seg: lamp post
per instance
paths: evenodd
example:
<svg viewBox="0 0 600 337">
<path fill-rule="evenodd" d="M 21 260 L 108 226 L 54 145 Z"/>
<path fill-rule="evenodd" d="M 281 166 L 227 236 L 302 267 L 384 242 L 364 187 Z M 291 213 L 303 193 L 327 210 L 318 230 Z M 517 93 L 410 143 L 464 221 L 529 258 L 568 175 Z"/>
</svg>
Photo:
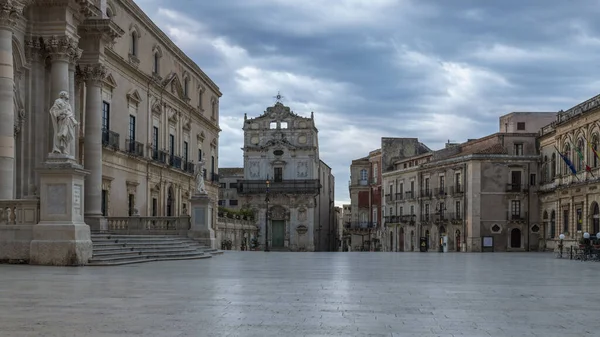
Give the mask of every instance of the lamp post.
<svg viewBox="0 0 600 337">
<path fill-rule="evenodd" d="M 270 182 L 267 177 L 266 184 L 266 195 L 265 199 L 266 205 L 266 212 L 265 233 L 265 247 L 264 251 L 269 253 L 269 242 L 268 244 L 269 237 L 268 239 L 269 233 L 269 226 L 268 228 L 269 222 L 269 194 Z"/>
</svg>

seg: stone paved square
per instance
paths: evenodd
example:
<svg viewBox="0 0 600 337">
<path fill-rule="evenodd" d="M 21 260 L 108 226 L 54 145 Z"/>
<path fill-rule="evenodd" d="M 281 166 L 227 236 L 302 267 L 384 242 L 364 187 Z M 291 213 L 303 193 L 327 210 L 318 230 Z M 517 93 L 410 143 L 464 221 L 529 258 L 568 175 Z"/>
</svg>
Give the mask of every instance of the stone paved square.
<svg viewBox="0 0 600 337">
<path fill-rule="evenodd" d="M 559 337 L 600 335 L 599 305 L 600 291 L 598 284 L 600 263 L 559 260 L 546 253 L 437 254 L 430 253 L 301 253 L 228 252 L 215 258 L 192 261 L 170 261 L 114 267 L 57 268 L 22 265 L 0 265 L 0 328 L 2 337 L 60 337 L 159 336 L 172 337 L 195 336 L 439 336 L 530 336 Z"/>
</svg>

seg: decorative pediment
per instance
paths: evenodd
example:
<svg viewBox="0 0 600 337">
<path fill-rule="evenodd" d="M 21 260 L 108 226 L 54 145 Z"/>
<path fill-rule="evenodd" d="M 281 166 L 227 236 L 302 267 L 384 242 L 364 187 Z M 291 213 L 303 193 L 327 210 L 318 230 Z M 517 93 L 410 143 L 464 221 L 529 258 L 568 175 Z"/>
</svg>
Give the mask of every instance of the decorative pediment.
<svg viewBox="0 0 600 337">
<path fill-rule="evenodd" d="M 109 75 L 105 77 L 102 83 L 107 87 L 112 90 L 116 88 L 117 86 L 117 84 L 112 75 L 113 74 L 107 74 Z"/>
<path fill-rule="evenodd" d="M 185 130 L 189 131 L 191 128 L 191 121 L 190 117 L 184 116 L 182 119 L 182 128 Z"/>
<path fill-rule="evenodd" d="M 199 142 L 203 142 L 205 138 L 205 135 L 203 131 L 202 131 L 197 135 L 197 139 Z"/>
<path fill-rule="evenodd" d="M 287 165 L 287 162 L 283 160 L 277 159 L 278 160 L 274 160 L 270 162 L 272 166 L 283 166 Z"/>
<path fill-rule="evenodd" d="M 183 88 L 181 81 L 179 77 L 176 73 L 170 73 L 165 80 L 163 84 L 163 86 L 171 85 L 169 86 L 171 93 L 175 95 L 181 99 L 185 99 L 184 95 Z"/>
<path fill-rule="evenodd" d="M 127 98 L 130 103 L 134 103 L 137 106 L 142 100 L 142 99 L 137 89 L 133 89 L 126 94 Z"/>
<path fill-rule="evenodd" d="M 217 147 L 217 142 L 216 138 L 213 138 L 212 142 L 211 140 L 211 146 Z"/>
<path fill-rule="evenodd" d="M 262 151 L 263 150 L 266 150 L 272 147 L 283 147 L 294 150 L 298 148 L 286 139 L 272 139 L 267 141 L 264 145 L 260 147 Z"/>
</svg>

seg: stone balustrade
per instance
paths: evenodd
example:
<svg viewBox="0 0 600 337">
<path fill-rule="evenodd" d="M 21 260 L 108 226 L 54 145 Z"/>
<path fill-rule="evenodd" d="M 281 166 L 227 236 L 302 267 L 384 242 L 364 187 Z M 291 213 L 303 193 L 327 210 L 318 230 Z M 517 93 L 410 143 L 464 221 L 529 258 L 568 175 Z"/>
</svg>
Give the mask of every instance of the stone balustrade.
<svg viewBox="0 0 600 337">
<path fill-rule="evenodd" d="M 249 249 L 251 238 L 258 236 L 258 227 L 256 225 L 254 220 L 247 220 L 224 217 L 218 217 L 215 231 L 217 246 L 221 249 L 242 250 L 243 246 L 245 250 Z"/>
<path fill-rule="evenodd" d="M 17 200 L 0 200 L 0 225 L 36 225 L 39 221 L 39 199 L 19 199 Z"/>
<path fill-rule="evenodd" d="M 108 231 L 118 234 L 146 234 L 150 235 L 155 234 L 162 234 L 185 235 L 190 228 L 190 216 L 172 217 L 149 217 L 132 216 L 128 217 L 107 217 L 108 227 Z"/>
</svg>

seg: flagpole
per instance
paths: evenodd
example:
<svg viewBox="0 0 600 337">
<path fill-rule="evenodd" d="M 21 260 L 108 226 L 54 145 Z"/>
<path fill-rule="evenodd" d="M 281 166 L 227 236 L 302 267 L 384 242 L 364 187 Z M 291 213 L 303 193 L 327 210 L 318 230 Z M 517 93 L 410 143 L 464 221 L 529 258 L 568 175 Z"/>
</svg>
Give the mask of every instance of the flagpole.
<svg viewBox="0 0 600 337">
<path fill-rule="evenodd" d="M 568 158 L 567 158 L 560 152 L 556 146 L 555 144 L 554 146 L 556 150 L 563 160 L 567 165 L 567 166 L 571 171 L 573 176 L 574 175 L 578 181 L 581 181 L 577 175 L 576 172 L 577 172 L 574 167 L 570 160 L 568 161 L 567 162 Z"/>
<path fill-rule="evenodd" d="M 586 171 L 588 171 L 593 178 L 595 178 L 595 177 L 592 171 L 592 167 L 587 164 L 587 162 L 584 162 L 584 163 L 586 166 Z M 583 140 L 589 145 L 590 144 L 585 137 L 585 136 L 582 135 Z M 580 156 L 583 156 L 582 152 L 581 154 L 580 152 Z M 588 169 L 589 167 L 589 170 L 587 170 Z M 593 148 L 592 149 L 593 151 Z"/>
</svg>

